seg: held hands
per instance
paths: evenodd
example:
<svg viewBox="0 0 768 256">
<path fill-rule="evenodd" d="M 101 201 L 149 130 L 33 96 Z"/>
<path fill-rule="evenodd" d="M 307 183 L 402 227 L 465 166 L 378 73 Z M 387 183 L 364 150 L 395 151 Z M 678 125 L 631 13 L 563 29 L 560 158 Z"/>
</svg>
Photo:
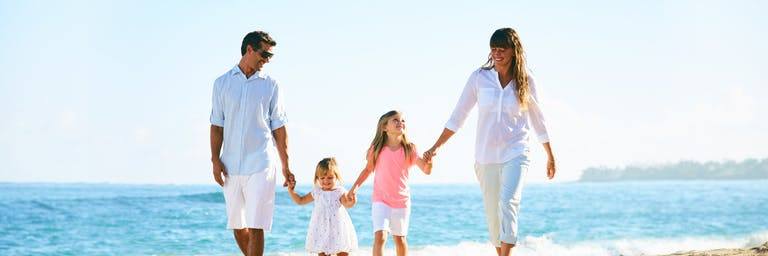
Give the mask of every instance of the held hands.
<svg viewBox="0 0 768 256">
<path fill-rule="evenodd" d="M 223 164 L 219 158 L 216 158 L 212 160 L 213 170 L 213 175 L 216 183 L 223 187 L 224 183 L 224 179 L 227 175 L 224 164 Z"/>
<path fill-rule="evenodd" d="M 433 163 L 432 162 L 432 157 L 437 155 L 437 148 L 433 146 L 433 147 L 423 153 L 423 159 L 429 164 Z"/>
<path fill-rule="evenodd" d="M 356 196 L 351 192 L 353 191 L 348 191 L 348 192 L 344 194 L 340 197 L 340 201 L 342 205 L 346 208 L 350 208 L 354 207 L 357 201 Z"/>
<path fill-rule="evenodd" d="M 357 198 L 355 194 L 352 194 L 348 193 L 347 196 L 347 203 L 348 201 L 349 205 L 354 206 L 356 204 L 357 200 Z"/>
<path fill-rule="evenodd" d="M 352 202 L 352 204 L 356 203 L 357 198 L 356 195 L 356 188 L 353 187 L 346 195 L 346 199 L 348 202 Z"/>
<path fill-rule="evenodd" d="M 291 171 L 286 167 L 283 168 L 283 173 L 285 181 L 284 182 L 283 187 L 287 187 L 289 190 L 293 190 L 294 189 L 296 184 L 295 177 Z"/>
<path fill-rule="evenodd" d="M 288 185 L 287 188 L 288 192 L 293 193 L 294 193 L 295 187 L 295 183 L 292 183 Z"/>
</svg>

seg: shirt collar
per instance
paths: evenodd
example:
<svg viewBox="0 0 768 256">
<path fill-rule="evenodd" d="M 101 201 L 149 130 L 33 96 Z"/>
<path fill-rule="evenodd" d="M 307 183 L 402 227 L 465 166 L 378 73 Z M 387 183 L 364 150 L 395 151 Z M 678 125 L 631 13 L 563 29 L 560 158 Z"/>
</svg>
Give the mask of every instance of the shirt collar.
<svg viewBox="0 0 768 256">
<path fill-rule="evenodd" d="M 244 79 L 245 77 L 245 76 L 243 72 L 241 70 L 238 65 L 235 65 L 231 71 L 230 72 L 232 76 L 234 76 L 241 75 Z M 250 79 L 254 78 L 252 77 L 257 77 L 263 79 L 267 78 L 265 72 L 261 71 L 257 71 Z"/>
</svg>

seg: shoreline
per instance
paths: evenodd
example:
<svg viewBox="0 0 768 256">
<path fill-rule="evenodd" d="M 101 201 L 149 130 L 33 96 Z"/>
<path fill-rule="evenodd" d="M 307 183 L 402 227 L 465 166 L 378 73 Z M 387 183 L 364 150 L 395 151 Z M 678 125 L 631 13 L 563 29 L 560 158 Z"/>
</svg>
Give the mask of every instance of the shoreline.
<svg viewBox="0 0 768 256">
<path fill-rule="evenodd" d="M 678 252 L 670 254 L 658 255 L 661 256 L 757 256 L 768 255 L 768 241 L 757 247 L 737 249 L 717 249 L 702 251 L 694 251 Z"/>
</svg>

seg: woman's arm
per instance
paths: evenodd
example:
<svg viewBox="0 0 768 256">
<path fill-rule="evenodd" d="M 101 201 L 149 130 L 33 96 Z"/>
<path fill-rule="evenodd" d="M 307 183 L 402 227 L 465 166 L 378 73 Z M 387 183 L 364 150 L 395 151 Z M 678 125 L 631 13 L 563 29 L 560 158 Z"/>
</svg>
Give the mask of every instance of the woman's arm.
<svg viewBox="0 0 768 256">
<path fill-rule="evenodd" d="M 307 194 L 303 196 L 299 196 L 294 190 L 294 187 L 290 186 L 289 185 L 288 190 L 289 194 L 291 198 L 296 204 L 300 205 L 304 205 L 309 203 L 313 201 L 313 197 L 311 193 L 307 193 Z"/>
<path fill-rule="evenodd" d="M 436 155 L 439 148 L 449 140 L 455 133 L 454 131 L 447 128 L 444 128 L 443 132 L 441 134 L 437 140 L 434 144 L 429 150 L 425 151 L 423 155 L 423 159 L 428 163 L 432 163 L 431 162 L 432 157 Z"/>
<path fill-rule="evenodd" d="M 529 75 L 530 97 L 530 101 L 528 105 L 528 110 L 529 118 L 539 141 L 541 142 L 548 156 L 547 169 L 547 176 L 550 180 L 554 178 L 556 171 L 555 159 L 550 145 L 550 141 L 544 116 L 542 109 L 542 103 L 540 99 L 535 81 L 532 76 Z"/>
<path fill-rule="evenodd" d="M 467 81 L 460 97 L 448 121 L 445 125 L 445 127 L 438 139 L 430 149 L 424 152 L 423 157 L 429 164 L 431 162 L 431 158 L 437 154 L 437 150 L 445 143 L 446 143 L 451 136 L 462 127 L 464 122 L 467 118 L 474 107 L 477 103 L 478 99 L 477 94 L 477 86 L 479 71 L 474 71 L 467 80 Z"/>
</svg>

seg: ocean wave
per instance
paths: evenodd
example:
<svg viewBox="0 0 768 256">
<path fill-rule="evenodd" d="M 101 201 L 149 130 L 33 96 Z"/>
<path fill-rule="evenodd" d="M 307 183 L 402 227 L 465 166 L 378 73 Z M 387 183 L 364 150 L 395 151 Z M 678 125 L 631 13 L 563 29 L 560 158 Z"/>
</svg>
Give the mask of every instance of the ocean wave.
<svg viewBox="0 0 768 256">
<path fill-rule="evenodd" d="M 97 196 L 70 198 L 49 198 L 23 199 L 14 200 L 2 203 L 10 205 L 22 205 L 27 204 L 39 208 L 47 210 L 53 210 L 55 207 L 51 205 L 51 203 L 60 202 L 71 202 L 87 204 L 87 203 L 102 202 L 115 202 L 119 204 L 128 204 L 137 202 L 162 200 L 163 201 L 189 201 L 213 203 L 224 203 L 224 198 L 222 192 L 208 192 L 204 193 L 184 194 L 151 196 Z"/>
<path fill-rule="evenodd" d="M 86 199 L 84 200 L 103 200 L 119 202 L 123 204 L 128 204 L 147 201 L 160 201 L 171 202 L 175 201 L 184 202 L 194 201 L 192 202 L 215 203 L 224 203 L 224 198 L 222 192 L 206 192 L 204 193 L 183 194 L 175 195 L 147 196 L 122 196 L 98 198 Z"/>
<path fill-rule="evenodd" d="M 56 209 L 51 205 L 46 203 L 39 200 L 31 200 L 30 202 L 33 206 L 41 209 L 51 211 Z"/>
<path fill-rule="evenodd" d="M 690 237 L 659 239 L 630 239 L 578 242 L 566 244 L 558 243 L 547 236 L 535 237 L 531 236 L 523 238 L 514 250 L 514 256 L 554 256 L 558 255 L 579 256 L 615 256 L 652 255 L 667 254 L 681 251 L 704 250 L 723 248 L 745 248 L 757 246 L 768 241 L 768 230 L 741 237 L 734 238 L 724 237 Z M 419 256 L 444 255 L 495 255 L 495 251 L 489 243 L 467 242 L 462 242 L 455 245 L 412 246 L 409 255 Z M 371 247 L 363 247 L 352 255 L 371 255 Z M 306 252 L 300 252 L 278 253 L 269 255 L 290 256 L 306 255 Z M 394 248 L 387 248 L 388 253 L 392 255 Z"/>
<path fill-rule="evenodd" d="M 189 194 L 177 196 L 177 197 L 183 200 L 202 202 L 214 203 L 218 203 L 219 202 L 224 203 L 224 199 L 223 194 L 222 192 L 210 192 L 208 193 Z"/>
<path fill-rule="evenodd" d="M 224 203 L 224 197 L 222 192 L 218 191 L 214 192 L 209 192 L 182 194 L 158 195 L 92 195 L 72 197 L 56 198 L 42 198 L 22 199 L 10 200 L 4 202 L 0 201 L 0 206 L 6 203 L 9 207 L 16 205 L 30 205 L 34 207 L 46 210 L 52 210 L 56 207 L 50 205 L 56 203 L 77 203 L 81 204 L 102 203 L 108 202 L 120 205 L 128 205 L 150 201 L 174 202 L 172 201 L 183 202 Z M 280 204 L 294 205 L 286 191 L 276 191 L 276 200 Z"/>
</svg>

